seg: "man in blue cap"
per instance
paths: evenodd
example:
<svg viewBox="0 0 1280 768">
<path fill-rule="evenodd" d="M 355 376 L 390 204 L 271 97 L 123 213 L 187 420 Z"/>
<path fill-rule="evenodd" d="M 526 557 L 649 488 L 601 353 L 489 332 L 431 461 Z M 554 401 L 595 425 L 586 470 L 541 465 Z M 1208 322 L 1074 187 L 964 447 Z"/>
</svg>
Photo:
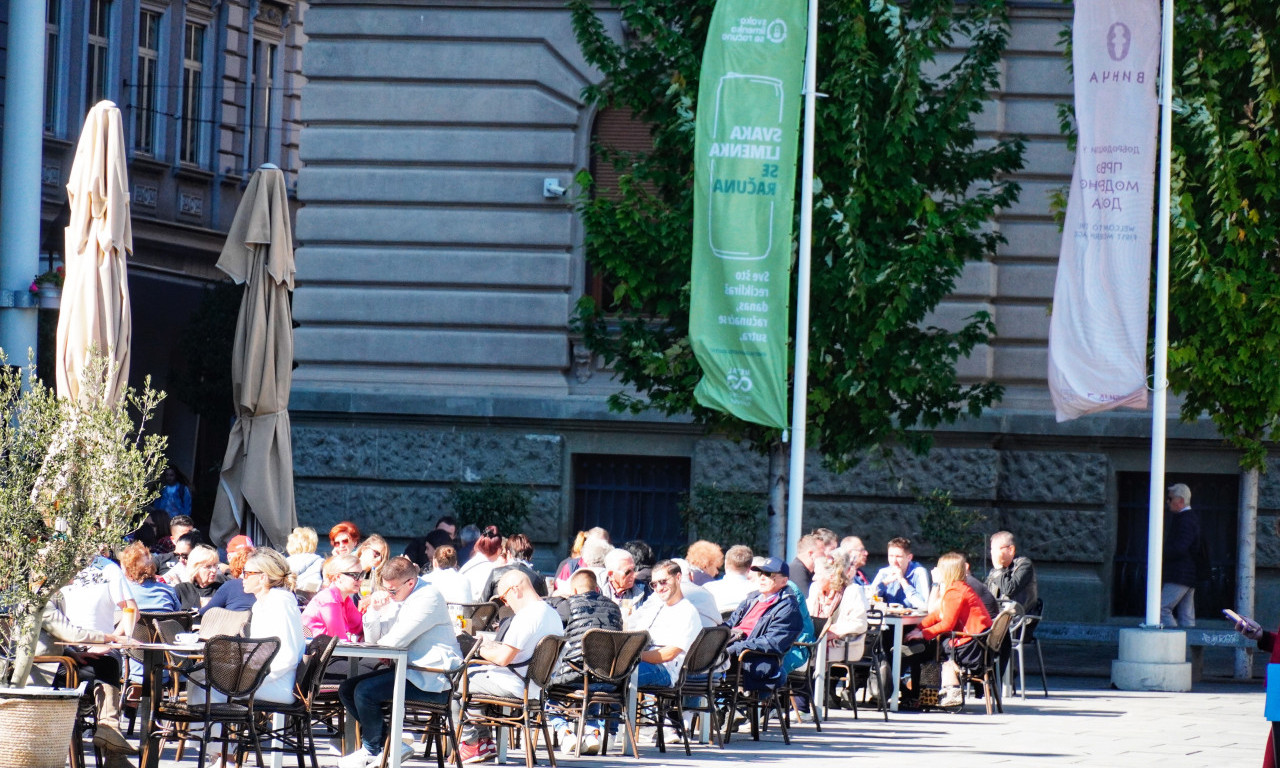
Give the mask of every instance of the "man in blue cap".
<svg viewBox="0 0 1280 768">
<path fill-rule="evenodd" d="M 775 688 L 782 683 L 785 674 L 778 660 L 789 651 L 803 628 L 803 617 L 796 596 L 788 589 L 789 571 L 787 564 L 777 557 L 754 559 L 749 576 L 755 580 L 757 590 L 746 597 L 726 623 L 733 631 L 730 643 L 725 650 L 734 657 L 746 649 L 772 655 L 767 656 L 751 655 L 743 662 L 743 687 L 748 690 L 763 691 Z"/>
</svg>

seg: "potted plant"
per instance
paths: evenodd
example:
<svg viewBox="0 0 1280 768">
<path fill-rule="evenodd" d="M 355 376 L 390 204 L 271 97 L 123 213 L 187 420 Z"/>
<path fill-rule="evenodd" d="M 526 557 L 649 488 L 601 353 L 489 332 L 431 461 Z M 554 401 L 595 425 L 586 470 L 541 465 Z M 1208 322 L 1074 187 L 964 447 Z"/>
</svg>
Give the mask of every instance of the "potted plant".
<svg viewBox="0 0 1280 768">
<path fill-rule="evenodd" d="M 38 306 L 43 309 L 59 309 L 61 292 L 65 279 L 65 269 L 62 265 L 35 276 L 28 290 L 38 298 Z"/>
<path fill-rule="evenodd" d="M 34 367 L 10 367 L 0 349 L 0 554 L 0 690 L 0 764 L 36 765 L 39 756 L 5 754 L 6 750 L 62 747 L 52 751 L 61 767 L 75 717 L 75 699 L 60 717 L 32 713 L 39 697 L 27 685 L 44 609 L 54 594 L 91 563 L 102 547 L 114 547 L 139 524 L 143 508 L 155 494 L 148 484 L 158 478 L 164 461 L 165 437 L 142 432 L 163 395 L 145 386 L 141 393 L 130 389 L 119 403 L 104 402 L 106 360 L 96 355 L 89 360 L 80 401 L 61 400 L 35 377 Z M 58 727 L 60 732 L 18 736 L 13 728 Z"/>
</svg>

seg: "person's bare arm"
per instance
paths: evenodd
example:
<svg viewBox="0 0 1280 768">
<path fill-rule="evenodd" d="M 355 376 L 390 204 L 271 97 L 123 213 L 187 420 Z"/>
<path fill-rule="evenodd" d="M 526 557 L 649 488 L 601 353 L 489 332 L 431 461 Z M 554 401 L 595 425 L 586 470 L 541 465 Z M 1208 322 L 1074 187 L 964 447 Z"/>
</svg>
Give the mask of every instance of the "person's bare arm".
<svg viewBox="0 0 1280 768">
<path fill-rule="evenodd" d="M 515 647 L 499 642 L 484 642 L 478 652 L 479 656 L 492 663 L 501 666 L 509 666 L 514 660 L 519 651 Z"/>
<path fill-rule="evenodd" d="M 647 663 L 656 664 L 664 663 L 675 659 L 683 650 L 674 646 L 666 646 L 644 651 L 641 655 L 641 660 Z"/>
</svg>

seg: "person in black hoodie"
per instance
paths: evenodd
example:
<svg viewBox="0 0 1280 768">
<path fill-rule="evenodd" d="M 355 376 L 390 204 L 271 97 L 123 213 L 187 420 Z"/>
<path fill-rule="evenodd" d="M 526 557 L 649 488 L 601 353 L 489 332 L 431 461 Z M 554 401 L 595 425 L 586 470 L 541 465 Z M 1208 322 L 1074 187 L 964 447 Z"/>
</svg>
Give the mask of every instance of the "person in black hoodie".
<svg viewBox="0 0 1280 768">
<path fill-rule="evenodd" d="M 1201 532 L 1200 519 L 1197 512 L 1191 509 L 1191 492 L 1185 484 L 1179 483 L 1169 486 L 1166 498 L 1168 510 L 1165 516 L 1164 527 L 1163 561 L 1161 599 L 1161 624 L 1165 627 L 1195 627 L 1194 588 L 1196 581 L 1196 570 L 1195 551 Z"/>
</svg>

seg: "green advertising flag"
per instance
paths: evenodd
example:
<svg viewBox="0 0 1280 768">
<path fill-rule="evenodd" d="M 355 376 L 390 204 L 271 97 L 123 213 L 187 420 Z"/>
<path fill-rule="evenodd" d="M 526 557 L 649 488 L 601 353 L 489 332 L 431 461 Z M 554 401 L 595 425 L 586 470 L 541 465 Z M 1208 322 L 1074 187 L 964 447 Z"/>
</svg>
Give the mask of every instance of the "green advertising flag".
<svg viewBox="0 0 1280 768">
<path fill-rule="evenodd" d="M 792 249 L 793 207 L 807 20 L 805 0 L 718 0 L 703 56 L 697 111 L 690 337 L 703 376 L 694 392 L 698 402 L 747 421 L 787 429 L 787 368 L 790 266 Z"/>
</svg>

